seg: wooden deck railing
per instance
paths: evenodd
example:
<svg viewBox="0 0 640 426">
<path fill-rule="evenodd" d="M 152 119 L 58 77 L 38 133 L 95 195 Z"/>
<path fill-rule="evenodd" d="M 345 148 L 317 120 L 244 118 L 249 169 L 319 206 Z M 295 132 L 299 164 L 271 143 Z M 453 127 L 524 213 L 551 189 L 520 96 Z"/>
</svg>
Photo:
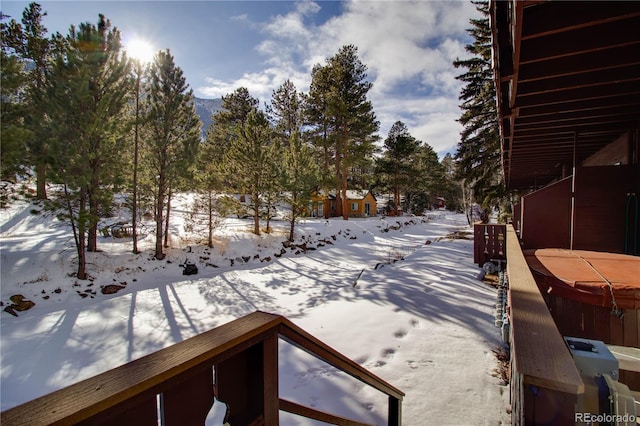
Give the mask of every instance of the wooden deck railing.
<svg viewBox="0 0 640 426">
<path fill-rule="evenodd" d="M 482 266 L 487 262 L 493 260 L 502 260 L 506 259 L 505 237 L 506 225 L 502 224 L 479 224 L 474 224 L 474 263 Z"/>
<path fill-rule="evenodd" d="M 159 425 L 175 425 L 179 426 L 202 425 L 216 398 L 229 406 L 226 420 L 232 425 L 278 425 L 280 410 L 317 420 L 340 425 L 364 425 L 365 423 L 347 419 L 279 398 L 278 383 L 278 342 L 281 338 L 374 388 L 388 395 L 388 425 L 401 425 L 401 404 L 404 393 L 325 344 L 281 316 L 260 312 L 256 312 L 116 368 L 0 413 L 0 422 L 3 426 L 26 425 Z"/>
<path fill-rule="evenodd" d="M 514 229 L 510 224 L 506 229 L 507 271 L 509 287 L 511 374 L 512 424 L 549 424 L 566 425 L 575 423 L 575 414 L 579 397 L 584 393 L 584 384 L 563 338 L 557 328 L 526 262 Z"/>
</svg>

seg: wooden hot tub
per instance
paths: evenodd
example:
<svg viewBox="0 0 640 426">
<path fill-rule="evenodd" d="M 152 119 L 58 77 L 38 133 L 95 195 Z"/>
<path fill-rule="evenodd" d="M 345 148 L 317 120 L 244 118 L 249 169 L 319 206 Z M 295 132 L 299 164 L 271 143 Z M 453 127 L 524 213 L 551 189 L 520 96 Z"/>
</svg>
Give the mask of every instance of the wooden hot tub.
<svg viewBox="0 0 640 426">
<path fill-rule="evenodd" d="M 523 250 L 526 260 L 552 314 L 559 330 L 563 335 L 600 340 L 608 344 L 631 347 L 640 347 L 640 257 L 621 254 L 589 251 L 548 248 Z M 640 374 L 621 370 L 620 380 L 634 390 L 640 390 Z"/>
</svg>

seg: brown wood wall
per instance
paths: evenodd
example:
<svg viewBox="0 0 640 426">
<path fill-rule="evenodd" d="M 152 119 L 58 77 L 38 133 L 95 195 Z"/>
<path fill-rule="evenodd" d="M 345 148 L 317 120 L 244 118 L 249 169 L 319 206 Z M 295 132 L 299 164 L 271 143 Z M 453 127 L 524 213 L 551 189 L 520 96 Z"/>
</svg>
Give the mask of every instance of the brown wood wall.
<svg viewBox="0 0 640 426">
<path fill-rule="evenodd" d="M 570 228 L 571 206 L 570 194 L 571 190 L 571 178 L 566 178 L 549 186 L 524 196 L 521 203 L 522 213 L 521 233 L 520 237 L 523 244 L 523 249 L 544 248 L 569 248 L 570 240 Z"/>
<path fill-rule="evenodd" d="M 640 166 L 605 166 L 601 167 L 589 167 L 579 168 L 576 174 L 576 205 L 575 226 L 574 249 L 602 251 L 617 253 L 624 253 L 625 229 L 625 213 L 628 193 L 635 193 L 640 197 Z"/>
<path fill-rule="evenodd" d="M 576 173 L 576 186 L 574 236 L 573 249 L 624 253 L 626 224 L 625 219 L 627 200 L 627 194 L 634 193 L 640 197 L 640 166 L 608 166 L 579 168 Z M 524 249 L 547 248 L 570 248 L 571 228 L 571 190 L 572 178 L 570 177 L 523 197 L 521 206 L 522 210 L 522 228 L 521 237 Z M 632 239 L 640 224 L 629 227 L 628 238 Z"/>
<path fill-rule="evenodd" d="M 633 347 L 640 347 L 640 311 L 627 309 L 622 319 L 611 315 L 611 309 L 582 303 L 543 292 L 542 293 L 560 332 L 564 336 L 578 337 L 602 341 L 608 344 Z M 633 390 L 640 391 L 640 373 L 620 370 L 620 380 Z"/>
</svg>

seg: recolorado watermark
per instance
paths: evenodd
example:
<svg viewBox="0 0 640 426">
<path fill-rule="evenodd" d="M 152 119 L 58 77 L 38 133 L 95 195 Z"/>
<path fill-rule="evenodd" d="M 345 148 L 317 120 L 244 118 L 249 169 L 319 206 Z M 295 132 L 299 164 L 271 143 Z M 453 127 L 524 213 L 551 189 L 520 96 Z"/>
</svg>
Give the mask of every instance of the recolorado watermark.
<svg viewBox="0 0 640 426">
<path fill-rule="evenodd" d="M 625 423 L 623 424 L 630 423 L 634 424 L 638 419 L 636 415 L 627 413 L 625 414 L 604 414 L 582 413 L 576 412 L 574 420 L 576 422 L 583 422 L 591 424 L 596 423 Z"/>
</svg>

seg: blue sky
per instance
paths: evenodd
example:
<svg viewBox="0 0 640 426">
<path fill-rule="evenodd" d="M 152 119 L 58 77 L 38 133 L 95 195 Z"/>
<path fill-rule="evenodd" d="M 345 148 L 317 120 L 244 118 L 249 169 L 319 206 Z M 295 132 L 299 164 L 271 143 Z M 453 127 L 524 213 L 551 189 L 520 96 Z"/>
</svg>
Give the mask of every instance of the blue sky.
<svg viewBox="0 0 640 426">
<path fill-rule="evenodd" d="M 292 80 L 299 91 L 308 91 L 312 66 L 333 55 L 345 44 L 356 44 L 361 61 L 368 66 L 368 80 L 374 84 L 369 96 L 381 125 L 380 134 L 383 140 L 394 122 L 403 121 L 413 136 L 431 145 L 441 155 L 455 150 L 462 127 L 455 121 L 460 115 L 458 96 L 462 86 L 454 77 L 462 72 L 451 65 L 454 59 L 468 57 L 463 47 L 471 41 L 465 30 L 470 27 L 469 19 L 480 17 L 469 0 L 427 1 L 320 1 L 314 2 L 270 1 L 39 1 L 47 13 L 44 23 L 48 30 L 66 35 L 70 26 L 89 21 L 95 23 L 102 12 L 121 32 L 125 43 L 136 38 L 145 39 L 157 49 L 169 49 L 197 97 L 217 98 L 243 86 L 263 104 L 270 100 L 272 92 L 287 79 Z M 19 20 L 28 2 L 3 0 L 1 6 L 3 13 Z"/>
</svg>

